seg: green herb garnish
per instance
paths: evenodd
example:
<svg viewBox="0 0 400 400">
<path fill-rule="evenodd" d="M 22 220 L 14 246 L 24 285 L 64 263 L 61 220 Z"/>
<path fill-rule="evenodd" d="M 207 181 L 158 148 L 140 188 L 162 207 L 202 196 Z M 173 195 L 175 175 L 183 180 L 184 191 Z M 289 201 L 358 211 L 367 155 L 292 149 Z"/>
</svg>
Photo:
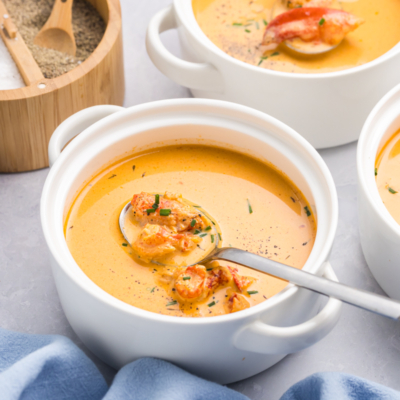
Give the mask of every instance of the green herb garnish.
<svg viewBox="0 0 400 400">
<path fill-rule="evenodd" d="M 213 270 L 213 268 L 208 268 L 205 270 L 209 271 Z"/>
<path fill-rule="evenodd" d="M 388 191 L 393 194 L 399 193 L 390 187 L 388 187 Z"/>
<path fill-rule="evenodd" d="M 155 196 L 155 204 L 157 204 L 158 205 L 160 201 L 160 196 L 161 195 L 157 194 Z"/>
<path fill-rule="evenodd" d="M 375 170 L 375 176 L 377 176 L 378 172 L 376 167 Z"/>
<path fill-rule="evenodd" d="M 236 26 L 241 26 L 244 24 L 240 23 L 237 23 L 235 22 L 231 25 Z"/>
<path fill-rule="evenodd" d="M 248 291 L 246 292 L 250 295 L 256 294 L 259 292 L 257 291 Z"/>
<path fill-rule="evenodd" d="M 147 215 L 150 215 L 150 213 L 153 213 L 157 210 L 154 208 L 148 208 L 150 209 L 146 209 Z"/>
<path fill-rule="evenodd" d="M 202 233 L 204 234 L 200 234 L 199 237 L 202 237 L 207 236 L 207 233 Z"/>
<path fill-rule="evenodd" d="M 111 179 L 117 176 L 118 175 L 114 174 L 112 175 L 107 179 Z"/>
<path fill-rule="evenodd" d="M 219 239 L 220 240 L 222 241 L 222 238 L 220 233 L 218 233 Z"/>
<path fill-rule="evenodd" d="M 201 208 L 201 206 L 199 205 L 193 205 L 193 207 L 197 208 Z"/>
<path fill-rule="evenodd" d="M 207 231 L 211 230 L 211 226 L 208 226 L 203 230 Z"/>
<path fill-rule="evenodd" d="M 263 22 L 266 27 L 268 24 L 268 22 L 264 19 L 263 18 Z"/>
<path fill-rule="evenodd" d="M 258 64 L 259 67 L 263 61 L 263 59 L 261 59 Z"/>
<path fill-rule="evenodd" d="M 191 227 L 194 227 L 196 223 L 196 219 L 192 219 L 191 224 L 190 222 Z"/>
<path fill-rule="evenodd" d="M 280 54 L 279 52 L 275 52 L 270 55 L 272 56 L 276 56 Z"/>
<path fill-rule="evenodd" d="M 216 304 L 214 300 L 213 302 L 209 303 L 208 306 L 209 307 L 211 307 L 215 305 Z"/>
<path fill-rule="evenodd" d="M 136 166 L 134 164 L 132 167 L 133 172 L 134 171 L 135 171 Z"/>
<path fill-rule="evenodd" d="M 248 198 L 247 200 L 248 206 L 248 210 L 251 215 L 253 212 L 253 210 L 250 202 Z"/>
<path fill-rule="evenodd" d="M 211 243 L 214 243 L 214 235 L 211 235 Z"/>
<path fill-rule="evenodd" d="M 177 301 L 175 300 L 172 301 L 166 304 L 167 308 L 169 306 L 176 305 L 177 303 Z"/>
<path fill-rule="evenodd" d="M 308 210 L 308 206 L 305 206 L 304 209 L 306 213 L 307 216 L 311 216 L 311 213 L 309 209 Z"/>
<path fill-rule="evenodd" d="M 169 216 L 171 213 L 171 209 L 160 209 L 160 216 Z"/>
<path fill-rule="evenodd" d="M 126 243 L 122 243 L 122 246 L 127 247 L 129 245 Z"/>
<path fill-rule="evenodd" d="M 250 33 L 251 31 L 252 30 L 246 29 L 245 28 L 245 32 Z"/>
<path fill-rule="evenodd" d="M 192 278 L 189 276 L 185 276 L 184 278 L 183 276 L 183 280 L 189 280 Z"/>
<path fill-rule="evenodd" d="M 259 23 L 257 22 L 255 22 L 256 28 L 259 29 Z"/>
<path fill-rule="evenodd" d="M 321 26 L 325 23 L 325 19 L 323 18 L 321 18 L 319 22 L 320 27 Z"/>
<path fill-rule="evenodd" d="M 196 229 L 194 232 L 194 234 L 198 234 L 202 231 L 197 229 Z"/>
<path fill-rule="evenodd" d="M 153 293 L 156 287 L 156 286 L 152 288 L 150 292 Z"/>
</svg>

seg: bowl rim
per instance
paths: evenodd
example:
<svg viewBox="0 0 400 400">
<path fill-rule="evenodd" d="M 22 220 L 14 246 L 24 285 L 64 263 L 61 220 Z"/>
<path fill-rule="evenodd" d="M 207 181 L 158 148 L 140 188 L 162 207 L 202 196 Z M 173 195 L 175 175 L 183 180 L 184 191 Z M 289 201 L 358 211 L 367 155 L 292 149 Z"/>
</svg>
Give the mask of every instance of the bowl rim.
<svg viewBox="0 0 400 400">
<path fill-rule="evenodd" d="M 313 79 L 323 79 L 332 78 L 332 79 L 350 76 L 379 66 L 383 63 L 388 61 L 400 53 L 400 42 L 379 57 L 367 63 L 354 67 L 338 71 L 315 73 L 296 73 L 277 71 L 258 67 L 232 57 L 219 48 L 207 37 L 198 24 L 193 11 L 193 7 L 189 6 L 191 11 L 189 19 L 183 7 L 183 2 L 193 1 L 191 0 L 173 0 L 173 6 L 175 15 L 179 17 L 179 21 L 185 28 L 187 33 L 203 47 L 207 51 L 218 57 L 239 67 L 245 68 L 253 72 L 283 78 L 308 80 Z M 199 32 L 194 32 L 195 28 Z"/>
<path fill-rule="evenodd" d="M 400 84 L 392 89 L 378 102 L 369 115 L 362 129 L 357 148 L 357 171 L 360 189 L 364 191 L 367 201 L 374 211 L 379 219 L 390 230 L 400 238 L 400 226 L 393 217 L 385 206 L 380 196 L 378 188 L 375 179 L 371 179 L 374 175 L 375 163 L 379 147 L 382 143 L 383 136 L 388 132 L 389 124 L 394 121 L 392 117 L 385 120 L 386 129 L 379 129 L 383 127 L 376 127 L 376 124 L 384 120 L 391 102 L 396 102 L 400 105 Z M 400 117 L 400 111 L 396 116 Z M 397 128 L 400 129 L 400 122 Z"/>
<path fill-rule="evenodd" d="M 85 130 L 70 143 L 61 154 L 52 167 L 46 179 L 42 194 L 40 207 L 42 228 L 48 248 L 57 264 L 69 278 L 85 292 L 105 305 L 123 313 L 149 320 L 182 325 L 213 324 L 226 323 L 256 317 L 290 297 L 302 289 L 290 283 L 281 292 L 261 303 L 240 312 L 226 315 L 200 318 L 184 318 L 159 314 L 138 308 L 114 297 L 95 284 L 85 275 L 86 279 L 94 285 L 86 285 L 68 266 L 70 261 L 80 268 L 68 251 L 71 260 L 67 260 L 60 256 L 60 252 L 50 231 L 50 225 L 57 223 L 48 216 L 49 193 L 52 193 L 52 187 L 57 180 L 58 176 L 64 169 L 64 164 L 68 159 L 70 155 L 75 153 L 81 142 L 89 139 L 96 134 L 96 130 L 115 123 L 123 117 L 138 114 L 142 112 L 154 111 L 166 114 L 164 110 L 173 106 L 182 110 L 186 107 L 191 107 L 195 106 L 202 107 L 206 106 L 214 110 L 223 109 L 228 109 L 234 112 L 255 117 L 262 122 L 272 123 L 276 127 L 286 136 L 286 142 L 293 141 L 306 152 L 310 162 L 316 163 L 326 185 L 325 191 L 330 198 L 331 204 L 331 211 L 325 240 L 315 262 L 306 270 L 312 273 L 319 271 L 329 258 L 336 231 L 338 218 L 338 203 L 335 185 L 329 170 L 319 153 L 301 136 L 291 128 L 278 120 L 264 113 L 242 105 L 219 100 L 186 98 L 163 100 L 137 105 L 111 115 L 95 123 Z M 63 235 L 62 246 L 68 249 Z"/>
</svg>

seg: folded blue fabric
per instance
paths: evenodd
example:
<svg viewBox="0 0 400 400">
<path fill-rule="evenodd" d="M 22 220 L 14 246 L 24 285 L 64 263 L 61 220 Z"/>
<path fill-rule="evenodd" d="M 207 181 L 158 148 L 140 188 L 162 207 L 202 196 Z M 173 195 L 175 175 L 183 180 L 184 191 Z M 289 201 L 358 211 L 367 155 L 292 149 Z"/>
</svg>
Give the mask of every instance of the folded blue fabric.
<svg viewBox="0 0 400 400">
<path fill-rule="evenodd" d="M 220 385 L 198 378 L 167 362 L 158 359 L 144 358 L 131 363 L 120 370 L 109 389 L 93 362 L 68 339 L 55 335 L 32 335 L 13 332 L 0 329 L 0 400 L 7 400 L 216 400 L 249 400 L 246 396 Z M 385 387 L 350 375 L 335 373 L 323 373 L 313 375 L 296 384 L 283 395 L 282 400 L 400 400 L 400 393 Z"/>
<path fill-rule="evenodd" d="M 358 377 L 347 374 L 332 372 L 314 374 L 292 386 L 281 398 L 281 400 L 400 400 L 400 393 L 389 388 Z"/>
</svg>

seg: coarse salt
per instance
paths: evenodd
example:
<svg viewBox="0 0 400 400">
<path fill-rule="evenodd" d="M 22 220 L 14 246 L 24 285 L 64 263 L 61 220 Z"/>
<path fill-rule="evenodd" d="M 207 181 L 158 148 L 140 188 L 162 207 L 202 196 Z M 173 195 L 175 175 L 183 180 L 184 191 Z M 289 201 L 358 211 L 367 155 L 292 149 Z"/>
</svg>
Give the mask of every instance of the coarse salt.
<svg viewBox="0 0 400 400">
<path fill-rule="evenodd" d="M 24 82 L 20 74 L 18 69 L 2 39 L 0 39 L 0 90 L 8 90 L 13 89 L 20 88 L 25 86 Z"/>
</svg>

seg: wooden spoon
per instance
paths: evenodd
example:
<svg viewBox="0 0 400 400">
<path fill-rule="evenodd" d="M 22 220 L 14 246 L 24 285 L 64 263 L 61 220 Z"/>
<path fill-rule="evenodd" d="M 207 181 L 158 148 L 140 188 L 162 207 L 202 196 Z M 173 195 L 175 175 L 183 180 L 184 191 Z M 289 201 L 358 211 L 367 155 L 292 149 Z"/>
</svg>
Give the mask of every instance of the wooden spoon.
<svg viewBox="0 0 400 400">
<path fill-rule="evenodd" d="M 50 17 L 34 39 L 34 44 L 43 47 L 52 49 L 75 56 L 76 52 L 76 44 L 72 29 L 72 8 L 73 0 L 55 0 L 55 2 Z"/>
</svg>

